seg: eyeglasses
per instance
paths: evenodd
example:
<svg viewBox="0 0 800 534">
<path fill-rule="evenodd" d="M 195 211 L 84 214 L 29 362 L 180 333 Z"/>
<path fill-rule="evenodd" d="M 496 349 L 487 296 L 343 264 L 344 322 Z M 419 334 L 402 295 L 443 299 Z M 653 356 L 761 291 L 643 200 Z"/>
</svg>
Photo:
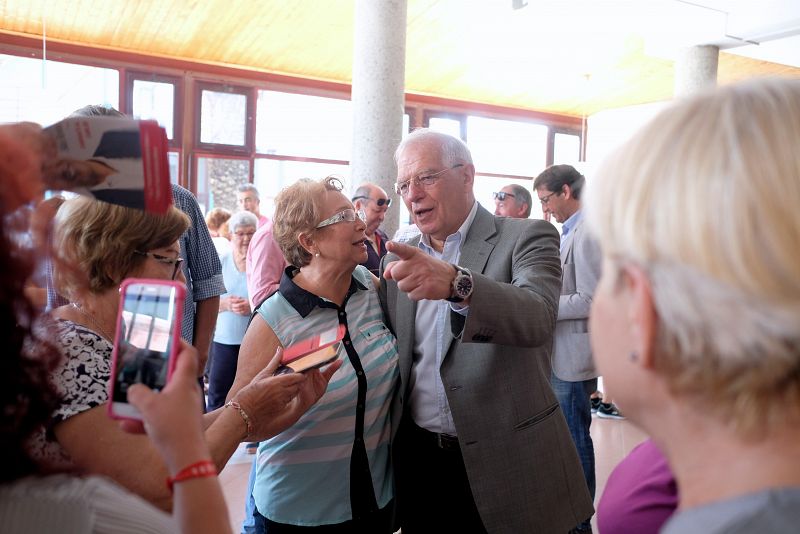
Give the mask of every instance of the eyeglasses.
<svg viewBox="0 0 800 534">
<path fill-rule="evenodd" d="M 539 199 L 542 205 L 547 205 L 553 195 L 557 195 L 561 193 L 561 191 L 556 191 L 544 196 Z"/>
<path fill-rule="evenodd" d="M 149 252 L 142 252 L 134 249 L 134 253 L 142 256 L 149 257 L 158 262 L 164 264 L 171 265 L 174 267 L 171 279 L 174 281 L 178 273 L 181 265 L 184 260 L 180 257 L 176 258 L 172 258 L 165 256 Z"/>
<path fill-rule="evenodd" d="M 238 238 L 243 238 L 248 237 L 252 238 L 255 233 L 255 231 L 249 232 L 237 232 L 239 231 L 233 233 Z"/>
<path fill-rule="evenodd" d="M 395 183 L 395 189 L 396 193 L 404 197 L 407 196 L 410 190 L 412 180 L 416 186 L 426 188 L 431 187 L 442 174 L 448 171 L 465 166 L 462 164 L 457 164 L 455 165 L 432 174 L 421 176 L 402 182 Z"/>
<path fill-rule="evenodd" d="M 502 192 L 494 192 L 493 195 L 493 199 L 496 200 L 503 201 L 507 198 L 505 197 L 510 197 L 514 198 L 517 196 L 511 193 L 505 192 L 500 191 Z"/>
<path fill-rule="evenodd" d="M 392 199 L 388 198 L 384 198 L 374 199 L 370 197 L 364 196 L 356 196 L 351 200 L 363 199 L 367 200 L 374 201 L 378 207 L 386 206 L 387 208 L 391 205 Z"/>
<path fill-rule="evenodd" d="M 357 218 L 364 222 L 366 221 L 366 213 L 362 210 L 356 210 L 352 208 L 348 208 L 320 222 L 315 228 L 318 229 L 341 222 L 354 222 Z"/>
</svg>

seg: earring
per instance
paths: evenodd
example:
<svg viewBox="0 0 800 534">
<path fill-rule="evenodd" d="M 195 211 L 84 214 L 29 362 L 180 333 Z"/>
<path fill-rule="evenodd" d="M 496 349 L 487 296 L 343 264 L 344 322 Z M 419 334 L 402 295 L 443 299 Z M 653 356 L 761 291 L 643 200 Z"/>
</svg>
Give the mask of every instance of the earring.
<svg viewBox="0 0 800 534">
<path fill-rule="evenodd" d="M 319 257 L 320 255 L 319 251 L 318 253 L 317 251 L 315 254 L 315 257 Z"/>
<path fill-rule="evenodd" d="M 636 351 L 632 351 L 629 355 L 629 360 L 632 362 L 634 362 L 638 360 L 639 358 L 638 354 Z"/>
</svg>

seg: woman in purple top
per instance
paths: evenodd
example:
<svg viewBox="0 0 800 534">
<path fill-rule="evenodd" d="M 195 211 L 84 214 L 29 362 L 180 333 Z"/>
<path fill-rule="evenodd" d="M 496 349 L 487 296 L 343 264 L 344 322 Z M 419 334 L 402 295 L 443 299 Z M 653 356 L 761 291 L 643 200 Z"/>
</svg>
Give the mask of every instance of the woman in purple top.
<svg viewBox="0 0 800 534">
<path fill-rule="evenodd" d="M 648 439 L 632 450 L 630 454 L 619 463 L 608 479 L 597 509 L 597 525 L 600 533 L 627 534 L 643 534 L 656 533 L 676 509 L 678 502 L 676 482 L 670 470 L 666 459 L 652 440 Z"/>
</svg>

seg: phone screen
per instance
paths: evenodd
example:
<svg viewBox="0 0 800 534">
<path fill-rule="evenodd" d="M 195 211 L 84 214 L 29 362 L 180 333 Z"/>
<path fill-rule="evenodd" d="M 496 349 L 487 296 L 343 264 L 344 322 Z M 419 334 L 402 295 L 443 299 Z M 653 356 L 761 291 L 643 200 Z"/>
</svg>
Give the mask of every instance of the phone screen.
<svg viewBox="0 0 800 534">
<path fill-rule="evenodd" d="M 134 282 L 125 286 L 122 294 L 117 336 L 116 335 L 114 381 L 112 389 L 113 412 L 118 416 L 133 417 L 137 415 L 135 409 L 127 403 L 127 392 L 129 387 L 136 383 L 141 383 L 158 392 L 166 385 L 169 369 L 170 356 L 178 340 L 174 338 L 175 322 L 180 320 L 176 311 L 178 300 L 178 288 L 172 285 Z"/>
</svg>

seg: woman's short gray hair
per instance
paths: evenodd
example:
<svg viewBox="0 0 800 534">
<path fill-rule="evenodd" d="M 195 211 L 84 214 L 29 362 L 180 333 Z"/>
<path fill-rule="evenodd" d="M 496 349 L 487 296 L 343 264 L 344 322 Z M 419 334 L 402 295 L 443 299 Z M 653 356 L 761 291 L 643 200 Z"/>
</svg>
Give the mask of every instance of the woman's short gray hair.
<svg viewBox="0 0 800 534">
<path fill-rule="evenodd" d="M 699 410 L 710 410 L 744 434 L 753 435 L 775 425 L 800 424 L 800 149 L 800 80 L 772 79 L 733 85 L 681 101 L 665 110 L 603 163 L 587 194 L 588 225 L 598 236 L 609 267 L 618 271 L 627 262 L 643 267 L 650 281 L 658 320 L 655 364 L 674 393 L 692 396 Z"/>
<path fill-rule="evenodd" d="M 234 233 L 239 227 L 246 226 L 258 227 L 258 218 L 253 213 L 243 210 L 234 213 L 227 222 L 228 222 L 228 227 L 231 233 Z"/>
</svg>

